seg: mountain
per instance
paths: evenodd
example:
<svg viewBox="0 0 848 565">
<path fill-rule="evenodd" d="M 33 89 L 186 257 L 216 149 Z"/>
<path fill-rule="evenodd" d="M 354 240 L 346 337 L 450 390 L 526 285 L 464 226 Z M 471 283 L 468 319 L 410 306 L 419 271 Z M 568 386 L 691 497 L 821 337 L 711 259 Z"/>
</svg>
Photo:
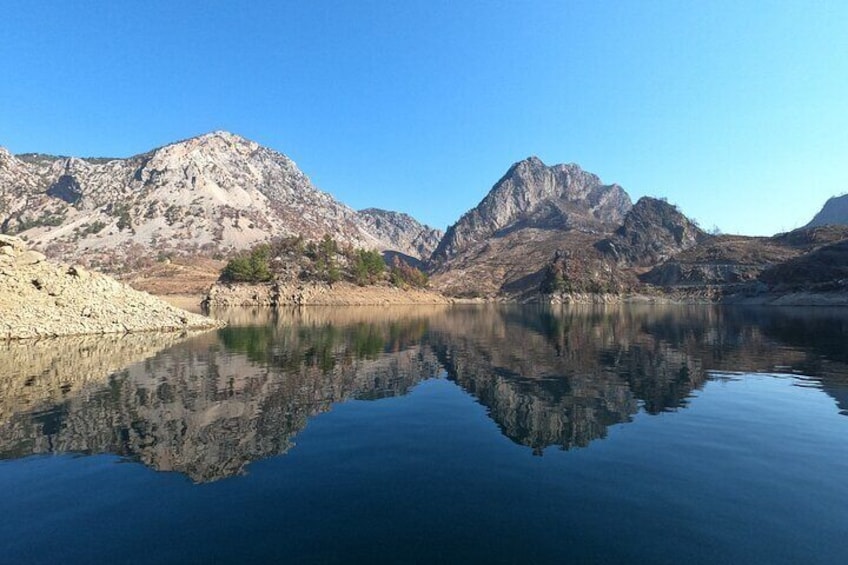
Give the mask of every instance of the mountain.
<svg viewBox="0 0 848 565">
<path fill-rule="evenodd" d="M 848 193 L 840 196 L 830 198 L 812 220 L 804 227 L 814 227 L 828 225 L 848 225 Z"/>
<path fill-rule="evenodd" d="M 433 256 L 435 262 L 444 262 L 484 240 L 524 228 L 602 232 L 605 228 L 619 224 L 632 205 L 630 198 L 619 185 L 604 185 L 596 175 L 584 171 L 576 164 L 561 164 L 548 167 L 538 157 L 530 157 L 513 165 L 479 204 L 448 229 Z"/>
<path fill-rule="evenodd" d="M 586 172 L 575 164 L 547 166 L 536 157 L 530 157 L 513 165 L 478 205 L 450 227 L 431 258 L 432 283 L 443 292 L 460 296 L 497 296 L 515 298 L 537 292 L 544 276 L 545 267 L 556 253 L 566 250 L 580 256 L 581 268 L 590 271 L 606 268 L 602 263 L 608 260 L 593 244 L 616 229 L 632 206 L 630 197 L 619 185 L 604 185 L 596 175 Z"/>
<path fill-rule="evenodd" d="M 328 234 L 344 243 L 383 250 L 409 251 L 405 242 L 400 246 L 371 232 L 363 216 L 316 188 L 289 157 L 231 133 L 216 131 L 124 159 L 87 159 L 36 154 L 13 155 L 0 148 L 0 231 L 25 238 L 49 255 L 75 260 L 107 270 L 132 269 L 135 263 L 154 254 L 160 256 L 221 256 L 273 237 L 300 235 L 313 240 Z"/>
<path fill-rule="evenodd" d="M 359 217 L 370 232 L 381 240 L 390 242 L 394 245 L 393 250 L 418 259 L 425 259 L 430 257 L 444 235 L 442 231 L 420 223 L 408 214 L 384 210 L 376 208 L 368 208 L 358 212 Z"/>
</svg>

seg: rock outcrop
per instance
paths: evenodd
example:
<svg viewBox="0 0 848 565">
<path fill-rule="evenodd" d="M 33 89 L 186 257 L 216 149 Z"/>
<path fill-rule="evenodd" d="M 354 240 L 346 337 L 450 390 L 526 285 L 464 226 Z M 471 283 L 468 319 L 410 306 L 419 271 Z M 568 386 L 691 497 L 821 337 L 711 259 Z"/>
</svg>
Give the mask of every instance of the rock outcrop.
<svg viewBox="0 0 848 565">
<path fill-rule="evenodd" d="M 300 236 L 316 240 L 328 233 L 338 241 L 372 249 L 406 249 L 409 243 L 383 239 L 369 229 L 370 221 L 324 192 L 318 191 L 289 157 L 234 134 L 219 131 L 171 144 L 127 159 L 85 159 L 32 154 L 14 156 L 0 148 L 0 233 L 23 236 L 47 256 L 76 261 L 109 272 L 137 269 L 142 262 L 170 256 L 219 256 L 279 236 Z"/>
<path fill-rule="evenodd" d="M 596 175 L 584 171 L 576 164 L 560 164 L 548 167 L 539 158 L 531 157 L 513 165 L 479 204 L 448 229 L 433 256 L 435 262 L 442 263 L 469 249 L 476 244 L 493 237 L 526 228 L 604 232 L 620 223 L 632 205 L 630 198 L 619 185 L 604 185 Z"/>
<path fill-rule="evenodd" d="M 621 223 L 632 206 L 630 198 L 619 185 L 604 185 L 598 177 L 573 164 L 547 166 L 537 158 L 531 157 L 512 166 L 479 204 L 448 229 L 431 260 L 431 282 L 435 288 L 450 295 L 517 300 L 538 299 L 538 291 L 548 264 L 557 253 L 567 252 L 580 257 L 580 262 L 588 272 L 597 273 L 606 268 L 606 257 L 593 246 L 599 238 L 608 235 Z"/>
<path fill-rule="evenodd" d="M 257 284 L 219 282 L 212 286 L 202 302 L 206 308 L 221 308 L 245 306 L 264 306 L 268 307 L 318 305 L 396 305 L 419 304 L 448 304 L 451 300 L 440 294 L 426 289 L 407 288 L 402 289 L 389 285 L 377 285 L 361 286 L 345 282 L 329 283 L 302 281 L 298 282 L 276 281 L 271 283 Z"/>
<path fill-rule="evenodd" d="M 823 207 L 805 227 L 809 228 L 828 225 L 848 225 L 848 193 L 843 195 L 830 198 Z"/>
<path fill-rule="evenodd" d="M 642 197 L 626 215 L 623 223 L 614 233 L 612 237 L 601 240 L 597 245 L 600 250 L 620 264 L 643 267 L 656 265 L 687 249 L 691 248 L 706 238 L 707 234 L 675 207 L 664 200 L 647 197 Z"/>
<path fill-rule="evenodd" d="M 702 295 L 719 301 L 734 294 L 755 295 L 803 290 L 834 292 L 845 292 L 843 281 L 847 273 L 839 262 L 845 260 L 845 243 L 848 239 L 848 226 L 825 226 L 813 228 L 805 228 L 770 237 L 754 237 L 723 235 L 706 238 L 696 245 L 679 253 L 640 276 L 643 282 L 673 291 Z"/>
<path fill-rule="evenodd" d="M 17 238 L 0 235 L 0 339 L 32 338 L 65 335 L 115 333 L 160 330 L 186 330 L 192 328 L 208 328 L 220 325 L 217 321 L 175 308 L 157 298 L 135 290 L 107 276 L 87 270 L 77 265 L 65 265 L 47 261 L 41 253 L 27 249 L 23 241 Z"/>
</svg>

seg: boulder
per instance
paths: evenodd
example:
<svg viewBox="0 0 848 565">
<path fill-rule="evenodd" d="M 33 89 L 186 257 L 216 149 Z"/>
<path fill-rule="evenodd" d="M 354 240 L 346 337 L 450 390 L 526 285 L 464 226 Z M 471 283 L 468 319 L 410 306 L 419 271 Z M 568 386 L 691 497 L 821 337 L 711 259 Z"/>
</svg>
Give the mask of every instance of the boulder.
<svg viewBox="0 0 848 565">
<path fill-rule="evenodd" d="M 30 265 L 34 265 L 43 262 L 46 258 L 43 254 L 36 251 L 31 250 L 27 250 L 18 255 L 16 259 L 16 263 L 23 266 Z"/>
<path fill-rule="evenodd" d="M 3 234 L 0 234 L 0 248 L 4 248 L 8 247 L 15 251 L 23 251 L 26 249 L 26 245 L 21 239 L 16 237 Z"/>
</svg>

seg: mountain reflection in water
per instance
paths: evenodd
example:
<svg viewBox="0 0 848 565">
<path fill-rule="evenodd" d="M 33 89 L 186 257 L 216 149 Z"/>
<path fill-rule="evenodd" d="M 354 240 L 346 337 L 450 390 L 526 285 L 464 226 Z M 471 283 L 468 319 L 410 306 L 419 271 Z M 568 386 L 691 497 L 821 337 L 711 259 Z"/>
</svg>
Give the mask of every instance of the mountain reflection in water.
<svg viewBox="0 0 848 565">
<path fill-rule="evenodd" d="M 372 307 L 234 310 L 215 314 L 231 321 L 227 328 L 182 340 L 170 334 L 66 339 L 0 346 L 0 458 L 9 459 L 44 453 L 112 453 L 140 461 L 157 470 L 180 472 L 201 483 L 239 474 L 249 462 L 287 452 L 309 419 L 348 399 L 376 399 L 405 394 L 421 380 L 446 376 L 484 405 L 504 435 L 540 455 L 547 446 L 578 447 L 605 436 L 609 426 L 630 421 L 640 409 L 650 414 L 682 408 L 713 371 L 799 372 L 835 399 L 844 415 L 848 410 L 848 313 L 798 309 L 785 310 L 700 307 L 629 306 L 596 308 L 558 308 L 503 306 Z"/>
</svg>

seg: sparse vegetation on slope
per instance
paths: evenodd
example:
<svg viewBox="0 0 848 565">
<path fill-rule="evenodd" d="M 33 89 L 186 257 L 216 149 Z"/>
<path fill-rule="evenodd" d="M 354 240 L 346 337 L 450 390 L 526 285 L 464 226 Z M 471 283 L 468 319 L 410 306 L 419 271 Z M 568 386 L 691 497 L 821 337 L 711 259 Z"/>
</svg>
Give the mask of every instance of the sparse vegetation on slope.
<svg viewBox="0 0 848 565">
<path fill-rule="evenodd" d="M 395 257 L 391 269 L 387 269 L 384 259 L 378 251 L 354 247 L 349 244 L 342 244 L 326 234 L 320 241 L 306 241 L 301 237 L 278 238 L 269 244 L 260 244 L 247 251 L 240 253 L 229 261 L 221 272 L 221 282 L 263 283 L 274 280 L 285 282 L 321 282 L 331 284 L 339 282 L 347 282 L 362 286 L 389 284 L 400 287 L 426 288 L 428 277 L 418 269 L 407 264 Z"/>
<path fill-rule="evenodd" d="M 397 257 L 394 257 L 390 273 L 390 280 L 394 286 L 402 288 L 410 287 L 417 288 L 427 288 L 429 284 L 429 277 L 419 269 L 409 265 Z"/>
</svg>

